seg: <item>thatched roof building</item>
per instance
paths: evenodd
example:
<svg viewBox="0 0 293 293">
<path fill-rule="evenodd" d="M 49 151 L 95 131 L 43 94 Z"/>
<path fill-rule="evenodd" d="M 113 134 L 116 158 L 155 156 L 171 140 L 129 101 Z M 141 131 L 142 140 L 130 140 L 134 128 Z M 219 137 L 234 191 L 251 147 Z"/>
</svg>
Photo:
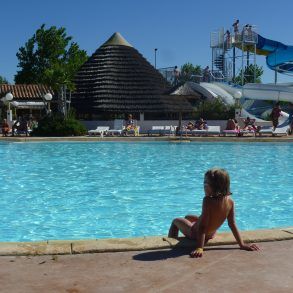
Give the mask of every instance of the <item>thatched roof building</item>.
<svg viewBox="0 0 293 293">
<path fill-rule="evenodd" d="M 155 68 L 134 48 L 118 33 L 116 33 L 99 48 L 96 51 L 80 69 L 77 74 L 75 79 L 76 89 L 72 96 L 72 106 L 76 109 L 78 114 L 125 113 L 138 113 L 147 112 L 151 113 L 182 112 L 191 112 L 191 105 L 184 99 L 169 94 L 171 86 Z"/>
</svg>

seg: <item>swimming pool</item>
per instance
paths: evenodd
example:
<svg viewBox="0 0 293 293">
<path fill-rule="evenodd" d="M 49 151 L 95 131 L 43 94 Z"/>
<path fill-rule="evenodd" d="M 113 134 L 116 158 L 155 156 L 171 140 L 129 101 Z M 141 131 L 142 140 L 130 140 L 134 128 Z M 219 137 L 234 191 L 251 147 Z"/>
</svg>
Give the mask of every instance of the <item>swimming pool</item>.
<svg viewBox="0 0 293 293">
<path fill-rule="evenodd" d="M 183 216 L 188 213 L 200 214 L 203 194 L 203 175 L 206 170 L 215 166 L 226 168 L 231 175 L 231 188 L 236 205 L 237 224 L 241 230 L 293 226 L 293 143 L 287 143 L 177 143 L 159 142 L 153 143 L 119 142 L 51 143 L 0 143 L 0 152 L 1 160 L 0 173 L 2 180 L 0 187 L 1 194 L 0 209 L 0 241 L 29 241 L 55 239 L 77 239 L 148 236 L 153 235 L 166 235 L 171 221 L 174 217 Z M 229 230 L 225 224 L 220 230 Z"/>
</svg>

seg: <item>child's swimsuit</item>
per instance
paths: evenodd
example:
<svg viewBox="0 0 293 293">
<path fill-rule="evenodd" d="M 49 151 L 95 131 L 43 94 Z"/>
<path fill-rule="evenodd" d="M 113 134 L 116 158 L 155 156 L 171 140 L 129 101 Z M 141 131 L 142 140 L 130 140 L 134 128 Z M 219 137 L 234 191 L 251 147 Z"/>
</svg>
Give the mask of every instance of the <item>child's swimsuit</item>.
<svg viewBox="0 0 293 293">
<path fill-rule="evenodd" d="M 198 222 L 198 220 L 196 220 L 193 224 L 191 229 L 191 233 L 190 237 L 187 238 L 190 238 L 192 240 L 196 240 L 197 236 L 197 226 L 196 226 Z M 206 239 L 205 242 L 209 240 L 214 238 L 216 234 L 216 230 L 215 232 L 206 235 Z"/>
</svg>

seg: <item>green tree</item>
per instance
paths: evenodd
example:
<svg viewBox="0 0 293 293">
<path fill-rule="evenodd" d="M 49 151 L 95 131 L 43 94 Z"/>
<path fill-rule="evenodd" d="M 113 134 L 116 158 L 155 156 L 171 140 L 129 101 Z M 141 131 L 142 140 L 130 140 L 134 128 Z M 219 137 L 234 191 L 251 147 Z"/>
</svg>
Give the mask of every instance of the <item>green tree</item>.
<svg viewBox="0 0 293 293">
<path fill-rule="evenodd" d="M 238 76 L 235 77 L 234 82 L 235 83 L 241 85 L 243 85 L 247 83 L 261 83 L 261 77 L 263 73 L 263 69 L 262 66 L 254 65 L 255 64 L 250 64 L 250 65 L 245 67 L 243 72 L 242 70 L 241 70 Z M 244 75 L 244 79 L 242 83 L 242 80 L 242 71 Z M 254 79 L 254 73 L 255 75 L 255 82 Z"/>
<path fill-rule="evenodd" d="M 20 48 L 16 55 L 19 61 L 18 66 L 20 69 L 15 76 L 15 82 L 27 84 L 32 83 L 42 83 L 50 86 L 59 91 L 61 85 L 65 85 L 70 89 L 74 89 L 73 78 L 76 72 L 79 68 L 87 59 L 87 55 L 84 50 L 80 50 L 78 44 L 72 41 L 72 37 L 67 35 L 65 27 L 58 28 L 53 26 L 46 30 L 44 23 L 30 39 L 26 42 L 24 46 Z"/>
<path fill-rule="evenodd" d="M 8 84 L 8 82 L 6 78 L 2 76 L 0 76 L 0 84 Z"/>
<path fill-rule="evenodd" d="M 195 108 L 194 115 L 196 118 L 203 117 L 204 119 L 215 120 L 226 120 L 232 117 L 234 117 L 235 113 L 235 105 L 227 105 L 220 99 L 222 98 L 216 98 L 210 101 L 206 100 L 207 101 L 203 101 Z"/>
<path fill-rule="evenodd" d="M 202 73 L 202 69 L 200 65 L 193 65 L 193 64 L 188 62 L 181 66 L 181 72 L 179 80 L 182 83 L 192 80 L 196 80 L 196 76 L 200 76 Z"/>
</svg>

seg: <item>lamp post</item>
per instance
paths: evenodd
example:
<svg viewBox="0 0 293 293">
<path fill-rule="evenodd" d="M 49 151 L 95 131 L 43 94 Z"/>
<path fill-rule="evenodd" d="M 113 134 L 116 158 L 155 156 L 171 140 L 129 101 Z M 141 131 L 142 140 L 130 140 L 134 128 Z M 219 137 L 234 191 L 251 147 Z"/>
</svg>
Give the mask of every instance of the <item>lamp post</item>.
<svg viewBox="0 0 293 293">
<path fill-rule="evenodd" d="M 238 119 L 241 115 L 241 108 L 240 99 L 243 95 L 242 92 L 238 91 L 236 93 L 235 91 L 234 98 L 236 99 L 235 108 L 235 118 Z"/>
<path fill-rule="evenodd" d="M 9 102 L 8 103 L 7 118 L 8 125 L 9 124 L 13 123 L 12 122 L 12 112 L 10 107 L 10 103 L 13 99 L 13 97 L 12 92 L 11 94 L 10 92 L 6 94 L 5 97 L 5 101 Z"/>
<path fill-rule="evenodd" d="M 48 93 L 44 95 L 44 98 L 48 104 L 48 113 L 49 115 L 51 111 L 50 106 L 50 102 L 52 99 L 52 94 Z"/>
<path fill-rule="evenodd" d="M 155 70 L 157 68 L 156 65 L 156 57 L 158 48 L 156 48 L 154 49 L 155 55 Z"/>
</svg>

